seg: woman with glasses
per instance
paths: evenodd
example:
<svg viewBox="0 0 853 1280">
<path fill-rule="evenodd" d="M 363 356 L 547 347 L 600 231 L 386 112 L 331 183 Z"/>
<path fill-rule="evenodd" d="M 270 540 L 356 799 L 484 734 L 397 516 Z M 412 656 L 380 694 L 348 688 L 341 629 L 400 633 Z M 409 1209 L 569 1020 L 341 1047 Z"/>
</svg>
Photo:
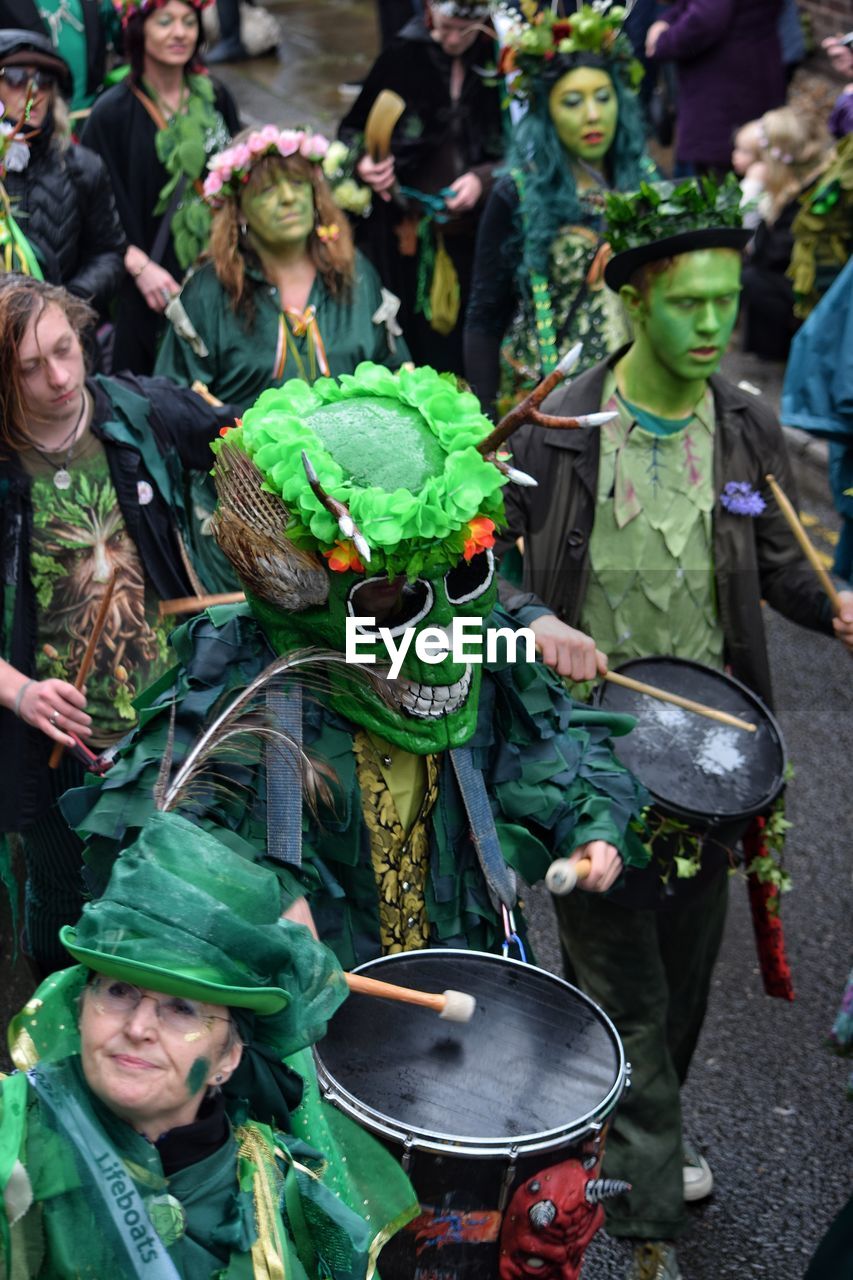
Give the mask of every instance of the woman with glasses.
<svg viewBox="0 0 853 1280">
<path fill-rule="evenodd" d="M 178 292 L 183 274 L 207 244 L 210 218 L 201 193 L 207 158 L 224 147 L 239 125 L 236 108 L 228 91 L 206 75 L 199 54 L 202 38 L 200 15 L 209 0 L 115 0 L 121 16 L 130 74 L 97 100 L 81 136 L 84 143 L 102 157 L 108 169 L 121 222 L 128 242 L 124 263 L 126 269 L 116 317 L 114 367 L 140 374 L 151 373 L 164 324 L 163 311 Z"/>
<path fill-rule="evenodd" d="M 67 288 L 69 292 L 89 302 L 103 317 L 115 297 L 122 281 L 125 242 L 103 160 L 85 147 L 72 146 L 63 96 L 71 93 L 71 76 L 67 64 L 54 52 L 47 36 L 22 30 L 0 30 L 0 102 L 6 145 L 0 164 L 0 178 L 8 198 L 20 252 L 7 263 Z"/>
<path fill-rule="evenodd" d="M 22 1280 L 35 1276 L 176 1280 L 244 1280 L 287 1276 L 289 1280 L 363 1280 L 373 1272 L 380 1242 L 418 1212 L 413 1191 L 393 1157 L 320 1100 L 309 1048 L 347 993 L 335 957 L 304 928 L 278 918 L 279 893 L 273 873 L 243 858 L 179 815 L 161 811 L 147 822 L 136 842 L 117 861 L 103 899 L 87 905 L 77 927 L 62 929 L 61 939 L 77 964 L 46 981 L 9 1029 L 17 1073 L 4 1080 L 0 1097 L 0 1274 Z"/>
</svg>

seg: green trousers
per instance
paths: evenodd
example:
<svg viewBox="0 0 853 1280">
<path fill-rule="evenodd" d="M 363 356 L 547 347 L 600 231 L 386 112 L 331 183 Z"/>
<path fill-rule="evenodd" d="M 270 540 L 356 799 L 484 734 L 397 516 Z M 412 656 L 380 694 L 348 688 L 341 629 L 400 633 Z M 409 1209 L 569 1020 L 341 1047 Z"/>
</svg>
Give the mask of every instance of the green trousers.
<svg viewBox="0 0 853 1280">
<path fill-rule="evenodd" d="M 555 900 L 562 945 L 574 972 L 566 974 L 613 1019 L 632 1067 L 631 1086 L 618 1106 L 608 1137 L 603 1174 L 631 1182 L 633 1191 L 607 1202 L 607 1231 L 613 1236 L 671 1240 L 685 1227 L 680 1092 L 703 1024 L 713 968 L 722 938 L 728 895 L 728 874 L 724 871 L 696 898 L 667 910 L 639 910 L 617 905 L 604 896 L 580 891 Z"/>
</svg>

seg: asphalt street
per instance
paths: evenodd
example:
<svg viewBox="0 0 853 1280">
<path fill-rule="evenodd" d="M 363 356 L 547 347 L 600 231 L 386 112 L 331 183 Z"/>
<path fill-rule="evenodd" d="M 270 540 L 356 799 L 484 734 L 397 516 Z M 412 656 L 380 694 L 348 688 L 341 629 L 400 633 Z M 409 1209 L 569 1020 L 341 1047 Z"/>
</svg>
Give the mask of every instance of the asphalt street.
<svg viewBox="0 0 853 1280">
<path fill-rule="evenodd" d="M 848 1065 L 824 1046 L 851 961 L 851 755 L 853 747 L 853 664 L 834 641 L 802 630 L 766 610 L 777 710 L 797 774 L 789 789 L 789 817 L 794 821 L 785 857 L 795 885 L 782 907 L 796 990 L 792 1005 L 763 995 L 754 949 L 745 882 L 733 875 L 730 914 L 706 1023 L 684 1098 L 688 1130 L 713 1167 L 717 1186 L 712 1198 L 690 1211 L 690 1227 L 680 1250 L 684 1280 L 741 1280 L 745 1277 L 800 1280 L 818 1239 L 851 1190 L 853 1155 L 850 1102 L 844 1096 Z M 373 48 L 373 5 L 323 0 L 309 6 L 286 2 L 276 6 L 287 35 L 281 62 L 269 59 L 222 70 L 244 113 L 255 122 L 306 123 L 330 129 L 347 106 L 335 86 L 367 70 Z M 821 550 L 828 556 L 837 522 L 830 504 L 818 451 L 796 452 L 804 512 Z M 8 910 L 0 907 L 0 937 L 3 941 L 0 1011 L 4 1022 L 28 997 L 33 985 L 21 958 L 12 963 Z M 539 962 L 560 971 L 550 900 L 545 890 L 533 890 L 529 902 Z M 583 1280 L 614 1280 L 624 1274 L 626 1248 L 601 1235 L 588 1252 Z M 733 355 L 725 368 L 734 381 L 745 377 L 778 402 L 780 369 Z"/>
</svg>

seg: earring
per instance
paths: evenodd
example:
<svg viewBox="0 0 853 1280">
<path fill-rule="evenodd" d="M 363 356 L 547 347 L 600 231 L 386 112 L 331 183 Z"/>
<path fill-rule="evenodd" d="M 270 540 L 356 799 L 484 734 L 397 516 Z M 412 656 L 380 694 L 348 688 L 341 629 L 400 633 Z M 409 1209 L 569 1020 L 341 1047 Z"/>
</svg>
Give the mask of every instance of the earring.
<svg viewBox="0 0 853 1280">
<path fill-rule="evenodd" d="M 245 221 L 241 221 L 239 225 L 239 230 L 241 235 L 245 236 L 247 232 L 247 224 Z"/>
<path fill-rule="evenodd" d="M 219 1073 L 215 1078 L 216 1084 L 222 1084 L 224 1077 L 222 1073 Z"/>
</svg>

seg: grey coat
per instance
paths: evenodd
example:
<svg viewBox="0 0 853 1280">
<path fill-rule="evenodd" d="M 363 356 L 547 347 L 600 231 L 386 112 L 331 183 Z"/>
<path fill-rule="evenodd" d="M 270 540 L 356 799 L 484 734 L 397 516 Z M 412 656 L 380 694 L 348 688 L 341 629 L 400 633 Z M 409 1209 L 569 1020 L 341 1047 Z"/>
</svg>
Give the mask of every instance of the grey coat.
<svg viewBox="0 0 853 1280">
<path fill-rule="evenodd" d="M 735 674 L 771 705 L 772 691 L 761 605 L 762 598 L 791 620 L 831 636 L 831 605 L 816 581 L 767 486 L 764 475 L 772 472 L 796 506 L 796 491 L 782 431 L 769 407 L 718 375 L 709 380 L 715 400 L 714 481 L 717 495 L 729 481 L 746 481 L 765 496 L 766 508 L 760 517 L 733 515 L 717 503 L 714 512 L 714 557 L 719 613 L 725 641 L 725 659 Z M 589 576 L 588 546 L 595 516 L 600 440 L 598 429 L 544 429 L 527 425 L 510 438 L 514 464 L 540 481 L 537 489 L 509 485 L 504 492 L 509 525 L 498 546 L 506 550 L 519 535 L 524 537 L 524 589 L 501 583 L 502 602 L 525 624 L 550 611 L 570 625 L 577 626 Z M 547 412 L 567 417 L 600 409 L 607 368 L 619 361 L 621 351 L 549 396 L 543 407 Z"/>
</svg>

